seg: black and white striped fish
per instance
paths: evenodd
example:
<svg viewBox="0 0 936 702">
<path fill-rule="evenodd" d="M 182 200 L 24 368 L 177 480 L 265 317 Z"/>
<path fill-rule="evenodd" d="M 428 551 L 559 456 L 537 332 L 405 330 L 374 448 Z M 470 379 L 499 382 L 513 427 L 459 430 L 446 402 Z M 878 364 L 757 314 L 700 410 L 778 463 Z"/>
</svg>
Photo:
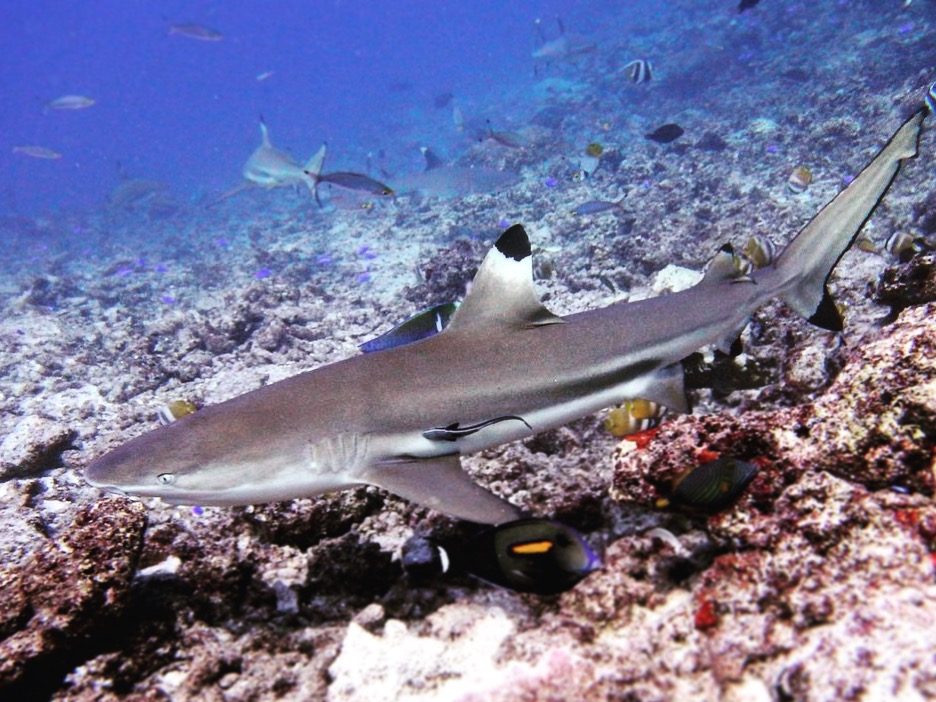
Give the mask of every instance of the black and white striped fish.
<svg viewBox="0 0 936 702">
<path fill-rule="evenodd" d="M 651 62 L 640 59 L 632 61 L 625 65 L 624 69 L 631 83 L 638 84 L 648 82 L 653 78 L 653 68 Z"/>
</svg>

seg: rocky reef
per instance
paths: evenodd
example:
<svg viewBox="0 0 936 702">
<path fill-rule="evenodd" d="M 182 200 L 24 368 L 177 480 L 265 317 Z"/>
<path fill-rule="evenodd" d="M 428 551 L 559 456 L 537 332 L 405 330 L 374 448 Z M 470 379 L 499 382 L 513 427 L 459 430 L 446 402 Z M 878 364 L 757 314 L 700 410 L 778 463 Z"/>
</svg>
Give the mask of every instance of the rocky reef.
<svg viewBox="0 0 936 702">
<path fill-rule="evenodd" d="M 73 701 L 476 700 L 508 702 L 582 699 L 792 701 L 936 698 L 936 287 L 933 125 L 864 230 L 868 240 L 845 255 L 829 283 L 847 321 L 843 335 L 816 330 L 777 302 L 758 309 L 731 354 L 704 352 L 685 361 L 694 413 L 664 418 L 656 433 L 618 441 L 595 416 L 463 459 L 472 477 L 525 510 L 574 525 L 603 555 L 604 567 L 561 596 L 520 595 L 461 575 L 413 582 L 400 566 L 399 549 L 413 535 L 459 540 L 467 526 L 371 487 L 269 505 L 229 508 L 178 506 L 99 493 L 81 474 L 93 457 L 156 426 L 159 407 L 181 399 L 200 408 L 358 352 L 358 345 L 427 306 L 459 299 L 498 232 L 522 221 L 533 239 L 535 285 L 559 315 L 661 293 L 695 278 L 718 247 L 759 235 L 781 246 L 861 168 L 936 76 L 934 24 L 923 3 L 763 3 L 743 15 L 692 0 L 673 3 L 683 18 L 665 30 L 642 19 L 572 62 L 550 66 L 506 123 L 526 139 L 520 149 L 470 138 L 458 165 L 516 169 L 518 181 L 501 189 L 446 199 L 416 196 L 335 211 L 316 209 L 306 193 L 254 191 L 209 210 L 174 201 L 170 212 L 146 206 L 0 221 L 16 254 L 0 264 L 0 699 Z M 756 465 L 756 476 L 733 504 L 715 515 L 664 504 L 680 475 L 722 457 Z M 637 56 L 652 57 L 658 74 L 650 85 L 628 85 L 619 68 Z M 894 260 L 885 243 L 897 231 L 923 243 L 908 260 Z M 667 146 L 646 140 L 643 134 L 676 119 L 686 134 Z M 577 171 L 586 143 L 603 143 L 601 163 L 587 180 Z M 625 197 L 620 208 L 586 217 L 574 213 L 583 202 Z M 798 165 L 814 174 L 803 193 L 791 193 L 786 181 Z"/>
</svg>

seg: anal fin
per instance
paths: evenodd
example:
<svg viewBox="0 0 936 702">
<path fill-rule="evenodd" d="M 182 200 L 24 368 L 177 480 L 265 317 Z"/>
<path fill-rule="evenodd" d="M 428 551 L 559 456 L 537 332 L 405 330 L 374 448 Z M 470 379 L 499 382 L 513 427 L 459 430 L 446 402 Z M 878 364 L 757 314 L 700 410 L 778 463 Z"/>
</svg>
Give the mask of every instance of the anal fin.
<svg viewBox="0 0 936 702">
<path fill-rule="evenodd" d="M 457 453 L 433 458 L 403 458 L 385 461 L 374 466 L 362 477 L 365 482 L 375 485 L 404 498 L 454 517 L 484 524 L 498 524 L 520 518 L 522 514 L 518 508 L 476 484 L 462 468 Z"/>
</svg>

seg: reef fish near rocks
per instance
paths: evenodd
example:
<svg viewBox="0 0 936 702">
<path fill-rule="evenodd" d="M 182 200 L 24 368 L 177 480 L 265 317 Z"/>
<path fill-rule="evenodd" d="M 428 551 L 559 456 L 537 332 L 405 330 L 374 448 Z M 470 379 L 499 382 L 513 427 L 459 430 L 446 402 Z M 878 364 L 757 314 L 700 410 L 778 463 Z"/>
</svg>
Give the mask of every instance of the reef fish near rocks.
<svg viewBox="0 0 936 702">
<path fill-rule="evenodd" d="M 660 143 L 669 143 L 675 140 L 684 134 L 684 129 L 677 124 L 673 123 L 668 123 L 659 127 L 652 132 L 646 134 L 645 137 L 650 140 Z"/>
<path fill-rule="evenodd" d="M 831 272 L 889 188 L 904 160 L 915 156 L 926 107 L 907 119 L 870 163 L 792 239 L 773 264 L 740 279 L 716 266 L 696 286 L 669 295 L 558 317 L 540 303 L 533 285 L 531 244 L 519 224 L 506 229 L 484 259 L 469 292 L 444 331 L 421 341 L 332 363 L 201 410 L 123 444 L 89 464 L 84 475 L 94 486 L 181 504 L 235 505 L 292 499 L 368 483 L 449 515 L 481 523 L 500 524 L 523 516 L 513 504 L 477 485 L 461 468 L 459 456 L 535 434 L 637 396 L 679 411 L 688 411 L 680 360 L 702 346 L 733 342 L 755 310 L 776 297 L 822 329 L 841 330 L 842 320 L 826 286 Z M 438 434 L 438 427 L 473 427 L 454 436 Z"/>
<path fill-rule="evenodd" d="M 725 510 L 737 500 L 757 474 L 757 466 L 751 463 L 728 457 L 723 457 L 691 468 L 678 478 L 672 489 L 671 498 L 674 503 L 695 511 L 712 514 Z M 661 507 L 665 506 L 665 500 L 658 503 Z"/>
<path fill-rule="evenodd" d="M 555 594 L 568 590 L 589 574 L 601 567 L 601 560 L 584 538 L 574 529 L 557 521 L 531 518 L 506 523 L 453 543 L 438 544 L 423 537 L 413 537 L 403 546 L 402 565 L 409 576 L 418 580 L 453 572 L 466 572 L 490 583 L 515 590 L 540 594 Z"/>
</svg>

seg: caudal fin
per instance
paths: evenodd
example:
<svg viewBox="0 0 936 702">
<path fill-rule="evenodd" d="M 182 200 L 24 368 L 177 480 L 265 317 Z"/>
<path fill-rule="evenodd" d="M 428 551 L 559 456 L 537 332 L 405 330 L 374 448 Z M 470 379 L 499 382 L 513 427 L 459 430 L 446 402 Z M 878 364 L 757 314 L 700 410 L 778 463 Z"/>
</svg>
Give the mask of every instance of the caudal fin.
<svg viewBox="0 0 936 702">
<path fill-rule="evenodd" d="M 781 299 L 801 315 L 817 326 L 834 331 L 842 330 L 842 318 L 827 289 L 828 278 L 842 256 L 854 241 L 895 178 L 903 161 L 916 156 L 922 124 L 929 108 L 924 107 L 911 116 L 895 133 L 881 150 L 859 174 L 801 230 L 780 255 L 773 270 L 765 274 L 776 277 Z"/>
</svg>

